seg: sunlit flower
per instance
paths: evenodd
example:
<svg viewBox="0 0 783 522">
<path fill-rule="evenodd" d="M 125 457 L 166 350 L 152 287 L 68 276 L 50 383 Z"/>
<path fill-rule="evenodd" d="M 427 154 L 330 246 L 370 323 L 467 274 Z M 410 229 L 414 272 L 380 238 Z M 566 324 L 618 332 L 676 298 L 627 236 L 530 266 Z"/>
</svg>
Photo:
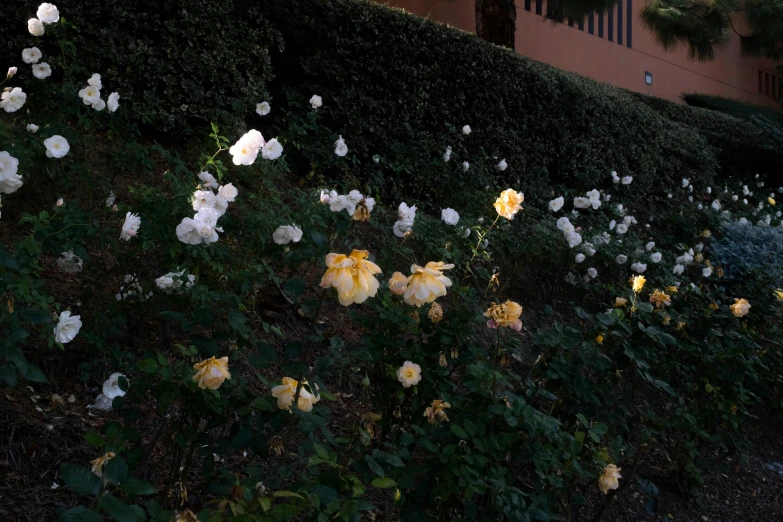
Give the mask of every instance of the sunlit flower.
<svg viewBox="0 0 783 522">
<path fill-rule="evenodd" d="M 300 241 L 303 234 L 301 229 L 294 225 L 284 225 L 286 226 L 281 226 L 276 229 L 273 234 L 273 239 L 276 244 L 281 245 L 287 244 L 291 242 L 295 243 Z"/>
<path fill-rule="evenodd" d="M 632 288 L 634 293 L 639 293 L 643 288 L 646 281 L 646 277 L 639 275 L 637 276 L 633 276 L 632 281 Z"/>
<path fill-rule="evenodd" d="M 459 216 L 458 212 L 451 208 L 447 208 L 442 210 L 441 217 L 442 221 L 447 224 L 453 226 L 457 225 L 459 221 Z"/>
<path fill-rule="evenodd" d="M 298 385 L 298 381 L 289 377 L 283 377 L 282 384 L 272 388 L 272 394 L 277 400 L 278 409 L 289 411 L 294 399 Z M 307 390 L 308 381 L 303 382 L 297 402 L 297 406 L 302 412 L 311 412 L 314 404 L 320 401 L 320 394 L 317 393 L 317 386 L 311 389 L 316 393 L 314 394 Z"/>
<path fill-rule="evenodd" d="M 497 170 L 501 171 L 505 171 L 507 168 L 507 163 L 505 159 L 502 159 L 497 165 Z"/>
<path fill-rule="evenodd" d="M 649 300 L 651 304 L 655 304 L 656 308 L 661 308 L 667 306 L 671 304 L 671 300 L 670 296 L 656 288 L 650 296 Z"/>
<path fill-rule="evenodd" d="M 79 332 L 82 326 L 82 323 L 79 316 L 71 316 L 71 311 L 64 311 L 60 314 L 58 323 L 54 329 L 54 335 L 57 342 L 64 344 L 71 342 Z"/>
<path fill-rule="evenodd" d="M 114 92 L 109 95 L 106 104 L 109 112 L 112 113 L 118 109 L 120 96 L 118 92 Z"/>
<path fill-rule="evenodd" d="M 603 494 L 607 494 L 609 490 L 616 490 L 619 486 L 619 479 L 623 477 L 619 474 L 622 469 L 613 464 L 609 464 L 604 470 L 598 480 L 599 488 Z"/>
<path fill-rule="evenodd" d="M 328 288 L 333 287 L 337 290 L 339 302 L 345 306 L 362 303 L 369 297 L 375 297 L 380 284 L 374 276 L 382 271 L 376 264 L 368 260 L 369 253 L 364 250 L 353 250 L 350 256 L 339 254 L 331 253 L 326 256 L 327 269 L 320 283 L 321 288 Z"/>
<path fill-rule="evenodd" d="M 50 76 L 51 76 L 52 72 L 51 68 L 46 62 L 42 62 L 37 64 L 33 65 L 32 69 L 32 73 L 35 78 L 42 80 Z"/>
<path fill-rule="evenodd" d="M 42 36 L 45 32 L 44 26 L 42 22 L 37 18 L 32 18 L 28 20 L 28 29 L 29 33 L 33 36 Z"/>
<path fill-rule="evenodd" d="M 340 135 L 338 140 L 335 141 L 335 149 L 334 151 L 336 155 L 340 157 L 344 157 L 348 152 L 348 148 L 342 136 Z"/>
<path fill-rule="evenodd" d="M 423 416 L 427 417 L 428 423 L 433 424 L 437 422 L 445 422 L 449 421 L 445 410 L 451 407 L 449 403 L 439 399 L 437 400 L 433 400 L 432 404 L 426 409 Z"/>
<path fill-rule="evenodd" d="M 413 363 L 410 361 L 405 361 L 401 367 L 397 371 L 398 382 L 401 382 L 404 388 L 408 388 L 413 385 L 417 385 L 421 380 L 421 367 L 417 364 Z"/>
<path fill-rule="evenodd" d="M 231 375 L 228 370 L 228 359 L 227 355 L 217 360 L 213 355 L 211 358 L 195 364 L 193 367 L 197 372 L 192 379 L 198 383 L 199 388 L 216 390 L 221 386 L 225 379 L 231 379 Z"/>
<path fill-rule="evenodd" d="M 36 47 L 28 48 L 23 49 L 22 54 L 22 58 L 24 63 L 30 64 L 34 64 L 38 62 L 42 58 L 42 54 L 40 50 Z"/>
<path fill-rule="evenodd" d="M 69 251 L 67 252 L 62 252 L 60 257 L 57 261 L 58 268 L 64 272 L 69 273 L 77 273 L 82 270 L 83 260 L 78 256 L 74 255 L 73 251 Z"/>
<path fill-rule="evenodd" d="M 283 151 L 283 147 L 276 138 L 271 138 L 261 149 L 263 158 L 269 160 L 276 160 L 281 156 Z"/>
<path fill-rule="evenodd" d="M 447 291 L 446 289 L 452 285 L 451 280 L 442 273 L 443 270 L 452 269 L 454 265 L 441 262 L 429 262 L 423 267 L 414 264 L 410 267 L 412 275 L 406 279 L 406 286 L 404 294 L 404 299 L 407 304 L 418 307 L 425 303 L 432 302 L 439 297 L 446 295 Z"/>
<path fill-rule="evenodd" d="M 322 100 L 321 96 L 315 95 L 314 95 L 310 98 L 309 103 L 310 103 L 312 108 L 316 109 L 322 106 Z"/>
<path fill-rule="evenodd" d="M 129 241 L 132 237 L 136 236 L 141 224 L 141 220 L 139 215 L 128 212 L 126 214 L 125 220 L 122 226 L 120 238 L 125 241 Z"/>
<path fill-rule="evenodd" d="M 620 297 L 616 297 L 614 305 L 616 307 L 621 307 L 626 305 L 628 300 L 625 298 Z"/>
<path fill-rule="evenodd" d="M 434 323 L 440 322 L 443 318 L 443 310 L 440 304 L 436 302 L 431 305 L 431 306 L 428 312 L 428 318 Z"/>
<path fill-rule="evenodd" d="M 108 462 L 117 455 L 113 452 L 109 452 L 91 461 L 92 466 L 91 471 L 99 477 L 103 477 L 103 469 Z"/>
<path fill-rule="evenodd" d="M 773 294 L 776 298 L 779 301 L 783 301 L 783 290 L 779 289 L 776 289 L 773 293 Z"/>
<path fill-rule="evenodd" d="M 266 143 L 260 132 L 254 129 L 252 129 L 245 134 L 233 145 L 229 148 L 229 152 L 232 156 L 232 160 L 235 165 L 251 165 L 257 157 L 259 151 Z"/>
<path fill-rule="evenodd" d="M 264 116 L 270 113 L 271 109 L 269 102 L 265 101 L 264 102 L 258 103 L 256 106 L 256 111 L 260 116 Z"/>
<path fill-rule="evenodd" d="M 50 3 L 43 3 L 39 5 L 36 14 L 40 21 L 45 24 L 51 24 L 56 23 L 59 19 L 59 12 L 56 6 Z"/>
<path fill-rule="evenodd" d="M 117 397 L 125 396 L 127 392 L 122 390 L 119 384 L 120 377 L 125 378 L 125 375 L 118 372 L 111 375 L 104 383 L 102 389 L 104 396 L 111 400 Z"/>
<path fill-rule="evenodd" d="M 524 194 L 515 191 L 509 188 L 501 193 L 494 204 L 496 210 L 500 216 L 510 220 L 512 220 L 518 211 L 522 210 L 521 204 L 524 202 Z"/>
<path fill-rule="evenodd" d="M 16 112 L 18 110 L 25 104 L 27 96 L 18 86 L 9 91 L 5 91 L 0 94 L 0 106 L 5 112 L 10 113 Z"/>
<path fill-rule="evenodd" d="M 738 317 L 742 317 L 748 314 L 749 310 L 751 306 L 747 300 L 743 298 L 735 298 L 735 303 L 729 306 L 734 316 Z"/>
<path fill-rule="evenodd" d="M 504 303 L 500 304 L 493 303 L 488 310 L 484 313 L 484 317 L 489 318 L 487 325 L 490 328 L 509 327 L 519 332 L 523 324 L 519 318 L 523 310 L 522 306 L 515 302 L 508 300 Z"/>
<path fill-rule="evenodd" d="M 23 185 L 22 177 L 18 173 L 18 159 L 12 156 L 7 151 L 0 151 L 0 193 L 9 194 L 13 193 Z"/>
</svg>

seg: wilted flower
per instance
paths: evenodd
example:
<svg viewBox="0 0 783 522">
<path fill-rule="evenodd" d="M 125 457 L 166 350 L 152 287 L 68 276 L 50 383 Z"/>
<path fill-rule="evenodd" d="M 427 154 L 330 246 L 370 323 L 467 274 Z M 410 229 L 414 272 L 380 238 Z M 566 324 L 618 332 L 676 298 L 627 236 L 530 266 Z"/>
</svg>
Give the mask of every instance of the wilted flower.
<svg viewBox="0 0 783 522">
<path fill-rule="evenodd" d="M 82 323 L 79 316 L 71 316 L 71 311 L 62 311 L 59 317 L 59 321 L 53 330 L 56 341 L 63 344 L 71 342 L 79 332 L 82 326 Z"/>
<path fill-rule="evenodd" d="M 12 113 L 17 111 L 25 104 L 27 95 L 18 86 L 9 91 L 5 91 L 0 94 L 0 108 L 4 109 L 6 113 Z"/>
<path fill-rule="evenodd" d="M 109 452 L 96 459 L 91 461 L 92 466 L 91 471 L 99 477 L 103 477 L 103 469 L 108 462 L 117 455 L 113 452 Z"/>
<path fill-rule="evenodd" d="M 405 361 L 401 367 L 397 371 L 398 382 L 401 382 L 404 388 L 408 388 L 413 385 L 417 385 L 421 380 L 421 367 L 417 364 L 413 363 L 410 361 Z"/>
<path fill-rule="evenodd" d="M 139 215 L 128 212 L 126 214 L 125 220 L 122 226 L 120 238 L 125 241 L 129 241 L 132 237 L 136 236 L 141 224 L 141 220 Z"/>
<path fill-rule="evenodd" d="M 440 304 L 436 303 L 433 303 L 430 308 L 428 312 L 428 318 L 434 323 L 440 322 L 443 318 L 443 310 Z"/>
<path fill-rule="evenodd" d="M 449 420 L 445 411 L 451 407 L 449 403 L 442 400 L 433 400 L 432 404 L 425 411 L 423 416 L 427 417 L 429 424 L 434 424 L 437 422 L 444 422 Z"/>
<path fill-rule="evenodd" d="M 283 377 L 282 384 L 272 388 L 272 394 L 277 400 L 278 409 L 289 411 L 294 399 L 298 385 L 298 381 L 289 377 Z M 320 396 L 317 392 L 317 385 L 313 390 L 314 394 L 309 391 L 306 387 L 308 384 L 307 380 L 303 382 L 297 402 L 297 406 L 302 412 L 311 412 L 314 404 L 320 401 Z"/>
<path fill-rule="evenodd" d="M 649 299 L 650 303 L 654 304 L 657 308 L 661 308 L 665 306 L 671 305 L 671 300 L 670 296 L 660 290 L 656 289 L 651 295 Z"/>
<path fill-rule="evenodd" d="M 616 307 L 621 307 L 626 305 L 627 303 L 627 299 L 625 298 L 620 297 L 616 297 L 614 305 Z"/>
<path fill-rule="evenodd" d="M 231 375 L 228 370 L 228 359 L 227 355 L 217 360 L 213 355 L 211 358 L 195 364 L 193 367 L 198 372 L 192 377 L 193 381 L 197 382 L 199 388 L 216 390 L 221 386 L 225 379 L 231 379 Z"/>
<path fill-rule="evenodd" d="M 115 399 L 114 398 L 123 396 L 127 393 L 120 388 L 119 381 L 120 377 L 125 378 L 125 375 L 118 372 L 111 375 L 104 383 L 102 389 L 104 396 L 111 400 Z"/>
<path fill-rule="evenodd" d="M 270 113 L 271 109 L 269 102 L 265 101 L 264 102 L 258 103 L 256 106 L 256 111 L 260 116 L 264 116 Z"/>
<path fill-rule="evenodd" d="M 310 98 L 309 103 L 310 103 L 312 108 L 316 109 L 322 106 L 322 99 L 319 95 L 314 95 Z"/>
<path fill-rule="evenodd" d="M 42 58 L 42 54 L 40 50 L 36 47 L 28 48 L 23 49 L 22 54 L 22 58 L 24 63 L 30 64 L 34 64 L 38 62 Z"/>
<path fill-rule="evenodd" d="M 118 109 L 120 96 L 118 92 L 114 92 L 109 95 L 106 104 L 109 112 L 112 113 Z"/>
<path fill-rule="evenodd" d="M 32 18 L 28 20 L 28 29 L 29 33 L 33 36 L 42 36 L 45 32 L 44 26 L 42 22 L 37 18 Z"/>
<path fill-rule="evenodd" d="M 337 290 L 339 302 L 344 306 L 348 306 L 354 303 L 362 303 L 369 297 L 374 297 L 380 284 L 374 276 L 382 271 L 376 264 L 368 260 L 369 253 L 364 250 L 353 250 L 350 255 L 330 253 L 326 257 L 327 269 L 319 285 L 323 288 L 333 287 Z"/>
<path fill-rule="evenodd" d="M 643 288 L 646 281 L 644 276 L 638 275 L 640 276 L 633 276 L 632 281 L 632 288 L 634 293 L 639 293 Z"/>
<path fill-rule="evenodd" d="M 51 68 L 46 62 L 41 62 L 41 63 L 33 65 L 32 70 L 33 76 L 38 79 L 44 79 L 51 76 L 52 72 Z"/>
<path fill-rule="evenodd" d="M 67 252 L 62 252 L 60 257 L 57 261 L 58 268 L 64 272 L 69 273 L 77 273 L 82 270 L 83 260 L 78 256 L 74 255 L 73 251 L 69 251 Z"/>
<path fill-rule="evenodd" d="M 504 303 L 500 304 L 493 303 L 488 310 L 484 313 L 484 317 L 489 318 L 487 325 L 490 328 L 509 327 L 518 332 L 521 330 L 522 324 L 519 318 L 523 309 L 518 303 L 508 300 Z"/>
<path fill-rule="evenodd" d="M 512 220 L 518 211 L 522 210 L 521 204 L 524 200 L 524 194 L 517 192 L 510 188 L 501 193 L 494 204 L 494 206 L 499 215 L 507 219 Z"/>
<path fill-rule="evenodd" d="M 404 287 L 404 299 L 406 303 L 412 306 L 420 307 L 422 304 L 435 301 L 438 297 L 445 296 L 447 292 L 446 288 L 451 286 L 452 281 L 441 272 L 441 271 L 453 268 L 454 264 L 446 264 L 442 262 L 429 262 L 423 267 L 414 264 L 411 267 L 411 275 L 402 283 L 396 283 L 392 291 L 397 293 Z"/>
<path fill-rule="evenodd" d="M 751 306 L 747 300 L 743 298 L 735 298 L 735 303 L 729 306 L 734 316 L 739 317 L 743 317 L 748 313 Z"/>
<path fill-rule="evenodd" d="M 616 490 L 619 486 L 619 479 L 623 477 L 619 474 L 622 469 L 613 464 L 609 464 L 604 470 L 598 480 L 599 488 L 603 494 L 607 494 L 609 490 Z"/>
<path fill-rule="evenodd" d="M 455 226 L 459 221 L 459 216 L 458 212 L 450 208 L 442 209 L 441 218 L 443 222 L 449 225 Z"/>
<path fill-rule="evenodd" d="M 337 156 L 343 157 L 348 153 L 348 148 L 342 136 L 340 135 L 338 140 L 335 141 L 335 149 L 334 151 Z"/>
<path fill-rule="evenodd" d="M 46 156 L 50 158 L 62 158 L 69 152 L 70 148 L 69 144 L 65 138 L 59 135 L 53 135 L 42 142 L 46 148 Z"/>
<path fill-rule="evenodd" d="M 286 226 L 281 226 L 276 229 L 273 234 L 273 239 L 276 244 L 281 245 L 287 244 L 291 242 L 295 243 L 300 241 L 303 234 L 301 229 L 294 225 L 284 225 Z"/>
</svg>

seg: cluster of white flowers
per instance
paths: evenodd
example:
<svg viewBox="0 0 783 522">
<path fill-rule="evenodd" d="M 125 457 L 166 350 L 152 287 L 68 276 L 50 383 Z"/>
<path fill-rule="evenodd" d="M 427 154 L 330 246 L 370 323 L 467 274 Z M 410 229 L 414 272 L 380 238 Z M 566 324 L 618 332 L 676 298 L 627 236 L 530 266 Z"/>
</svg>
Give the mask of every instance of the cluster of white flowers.
<svg viewBox="0 0 783 522">
<path fill-rule="evenodd" d="M 264 159 L 271 160 L 276 160 L 282 155 L 283 146 L 274 138 L 266 142 L 261 133 L 254 129 L 252 129 L 245 134 L 233 145 L 229 148 L 229 152 L 232 156 L 232 160 L 235 165 L 252 165 L 256 159 L 260 150 Z"/>
<path fill-rule="evenodd" d="M 218 187 L 217 193 L 207 186 L 203 186 L 193 194 L 192 208 L 197 213 L 191 218 L 184 218 L 176 228 L 176 235 L 181 242 L 192 245 L 209 244 L 218 241 L 219 237 L 218 232 L 223 232 L 222 228 L 217 226 L 218 219 L 225 214 L 229 204 L 235 201 L 239 191 L 230 183 Z M 211 187 L 218 183 L 208 172 L 201 172 L 198 177 Z"/>
<path fill-rule="evenodd" d="M 62 252 L 57 261 L 57 265 L 60 270 L 66 273 L 76 273 L 81 272 L 83 265 L 83 261 L 80 257 L 75 255 L 72 250 L 67 252 Z"/>
<path fill-rule="evenodd" d="M 276 244 L 281 245 L 288 244 L 292 242 L 296 243 L 300 241 L 303 235 L 302 229 L 295 225 L 285 225 L 277 228 L 273 234 L 273 239 Z"/>
<path fill-rule="evenodd" d="M 401 202 L 398 208 L 398 221 L 395 222 L 393 226 L 393 233 L 398 237 L 405 237 L 406 233 L 412 230 L 413 224 L 415 219 L 417 207 L 415 205 L 410 207 L 405 202 Z"/>
<path fill-rule="evenodd" d="M 567 217 L 560 217 L 557 222 L 557 228 L 563 232 L 564 236 L 567 241 L 570 248 L 574 248 L 575 247 L 582 243 L 582 236 L 576 232 L 575 228 Z"/>
<path fill-rule="evenodd" d="M 12 156 L 7 151 L 0 151 L 0 193 L 7 194 L 11 194 L 20 188 L 23 184 L 22 177 L 18 173 L 18 159 Z"/>
<path fill-rule="evenodd" d="M 129 382 L 123 374 L 116 372 L 109 377 L 104 383 L 102 389 L 102 393 L 97 396 L 94 404 L 87 407 L 105 411 L 111 410 L 113 401 L 116 397 L 123 397 L 127 392 L 122 390 L 119 381 L 120 377 L 124 378 Z"/>
<path fill-rule="evenodd" d="M 101 97 L 102 82 L 100 74 L 95 73 L 87 81 L 87 85 L 77 93 L 85 105 L 89 105 L 97 111 L 102 111 L 105 107 L 110 112 L 115 112 L 119 105 L 119 100 L 120 96 L 117 92 L 111 93 L 106 102 Z"/>
<path fill-rule="evenodd" d="M 340 212 L 344 210 L 352 217 L 357 209 L 357 207 L 363 200 L 368 212 L 372 212 L 375 202 L 374 198 L 364 196 L 357 190 L 353 190 L 345 195 L 341 195 L 333 190 L 328 193 L 322 190 L 320 198 L 321 203 L 329 205 L 332 212 Z"/>
<path fill-rule="evenodd" d="M 48 3 L 42 3 L 38 8 L 36 14 L 37 18 L 32 18 L 28 20 L 28 30 L 31 35 L 36 36 L 42 36 L 45 32 L 44 24 L 45 25 L 56 23 L 59 19 L 59 11 L 55 5 Z"/>
<path fill-rule="evenodd" d="M 166 293 L 173 293 L 181 290 L 184 284 L 185 289 L 191 288 L 195 283 L 196 276 L 192 274 L 186 274 L 186 270 L 180 270 L 182 271 L 168 273 L 156 279 L 155 282 L 158 288 Z"/>
<path fill-rule="evenodd" d="M 612 182 L 615 184 L 620 183 L 623 185 L 629 185 L 633 182 L 633 177 L 631 176 L 625 176 L 621 178 L 619 176 L 616 171 L 612 171 L 611 174 Z"/>
<path fill-rule="evenodd" d="M 597 209 L 601 206 L 601 194 L 596 188 L 586 193 L 586 197 L 576 197 L 574 200 L 574 207 L 580 209 L 586 209 L 590 208 Z M 550 207 L 551 209 L 552 202 L 550 202 Z"/>
</svg>

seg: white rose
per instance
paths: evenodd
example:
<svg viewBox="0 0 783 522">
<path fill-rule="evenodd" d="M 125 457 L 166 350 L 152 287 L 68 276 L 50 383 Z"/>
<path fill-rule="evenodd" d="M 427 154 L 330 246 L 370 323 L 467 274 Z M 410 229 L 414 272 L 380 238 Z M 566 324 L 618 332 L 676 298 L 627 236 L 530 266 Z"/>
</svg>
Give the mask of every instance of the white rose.
<svg viewBox="0 0 783 522">
<path fill-rule="evenodd" d="M 276 138 L 273 138 L 262 147 L 262 158 L 269 160 L 276 160 L 281 156 L 283 151 L 283 147 Z"/>
<path fill-rule="evenodd" d="M 586 256 L 582 253 L 578 253 L 575 257 L 575 262 L 578 263 L 582 263 L 586 258 Z"/>
<path fill-rule="evenodd" d="M 573 203 L 576 208 L 581 209 L 585 209 L 590 207 L 591 203 L 589 199 L 584 197 L 575 197 Z"/>
<path fill-rule="evenodd" d="M 45 32 L 44 25 L 39 19 L 35 18 L 28 19 L 28 30 L 31 35 L 36 36 L 42 36 Z"/>
<path fill-rule="evenodd" d="M 640 274 L 645 272 L 647 267 L 647 265 L 643 263 L 638 262 L 632 264 L 631 267 L 632 270 Z"/>
<path fill-rule="evenodd" d="M 92 86 L 99 90 L 102 89 L 101 75 L 97 73 L 94 73 L 87 81 L 88 85 Z"/>
<path fill-rule="evenodd" d="M 469 162 L 465 161 L 464 161 L 462 165 L 464 171 L 465 171 L 469 170 L 470 166 Z"/>
<path fill-rule="evenodd" d="M 582 241 L 582 236 L 579 234 L 574 232 L 566 235 L 566 238 L 570 248 L 574 248 L 574 247 L 579 245 Z"/>
<path fill-rule="evenodd" d="M 683 178 L 682 181 L 682 187 L 684 188 L 688 186 L 689 184 L 689 180 L 685 178 Z"/>
<path fill-rule="evenodd" d="M 12 113 L 22 108 L 26 101 L 27 96 L 18 86 L 9 91 L 5 91 L 0 94 L 0 108 L 4 108 L 5 112 Z"/>
<path fill-rule="evenodd" d="M 497 170 L 501 171 L 505 171 L 506 170 L 508 166 L 506 161 L 507 160 L 503 159 L 497 164 Z"/>
<path fill-rule="evenodd" d="M 721 205 L 719 201 L 720 200 L 714 200 L 711 205 L 711 206 L 714 210 L 718 211 L 721 209 Z"/>
<path fill-rule="evenodd" d="M 626 261 L 627 263 L 627 256 L 622 254 L 621 254 L 617 256 L 615 260 L 617 264 L 624 264 Z"/>
<path fill-rule="evenodd" d="M 348 148 L 342 136 L 340 135 L 338 140 L 336 140 L 334 144 L 336 149 L 334 151 L 336 155 L 340 157 L 344 157 L 348 152 Z"/>
<path fill-rule="evenodd" d="M 218 184 L 216 179 L 210 173 L 206 171 L 201 171 L 197 176 L 202 182 L 203 187 L 208 188 L 214 189 L 218 188 Z"/>
<path fill-rule="evenodd" d="M 406 232 L 411 231 L 413 224 L 413 220 L 399 220 L 394 223 L 393 227 L 393 231 L 394 235 L 401 238 L 405 237 Z"/>
<path fill-rule="evenodd" d="M 96 102 L 91 105 L 93 109 L 100 112 L 101 111 L 105 109 L 106 105 L 105 101 L 99 98 Z"/>
<path fill-rule="evenodd" d="M 225 202 L 231 203 L 235 201 L 235 199 L 238 195 L 238 189 L 235 188 L 231 182 L 229 184 L 221 186 L 218 190 L 218 194 Z"/>
<path fill-rule="evenodd" d="M 633 177 L 631 176 L 626 176 L 621 179 L 621 183 L 624 185 L 629 185 L 632 183 Z"/>
<path fill-rule="evenodd" d="M 46 62 L 40 62 L 42 63 L 33 65 L 32 69 L 34 77 L 41 80 L 51 76 L 52 72 L 51 68 Z"/>
<path fill-rule="evenodd" d="M 469 135 L 472 131 L 470 126 L 469 125 L 465 125 L 464 127 L 463 125 L 462 131 L 464 135 Z"/>
<path fill-rule="evenodd" d="M 551 211 L 556 212 L 560 210 L 563 206 L 564 204 L 564 199 L 563 197 L 559 197 L 554 199 L 549 202 L 549 207 Z"/>
<path fill-rule="evenodd" d="M 127 391 L 123 391 L 120 387 L 119 382 L 119 378 L 121 377 L 125 378 L 125 375 L 118 372 L 111 375 L 104 383 L 102 388 L 103 394 L 107 398 L 112 400 L 117 397 L 121 397 L 125 395 Z"/>
<path fill-rule="evenodd" d="M 276 229 L 273 234 L 273 239 L 276 244 L 281 245 L 287 244 L 291 242 L 297 242 L 301 240 L 302 236 L 302 231 L 298 226 L 284 225 L 286 226 L 281 226 Z"/>
<path fill-rule="evenodd" d="M 136 235 L 141 224 L 140 216 L 127 211 L 125 220 L 122 226 L 120 238 L 125 241 L 129 241 L 132 237 L 136 236 Z"/>
<path fill-rule="evenodd" d="M 596 269 L 591 267 L 592 268 L 588 268 L 588 272 L 587 270 L 588 275 L 591 279 L 597 277 L 598 273 Z"/>
<path fill-rule="evenodd" d="M 443 156 L 443 158 L 444 162 L 448 162 L 450 159 L 452 151 L 452 148 L 449 146 L 447 146 L 446 150 Z"/>
<path fill-rule="evenodd" d="M 659 263 L 660 262 L 662 258 L 662 254 L 659 252 L 655 252 L 650 255 L 650 258 L 651 262 L 655 263 Z"/>
<path fill-rule="evenodd" d="M 71 316 L 71 311 L 65 311 L 60 314 L 58 323 L 54 329 L 54 335 L 57 342 L 64 344 L 71 342 L 79 332 L 82 325 L 82 323 L 79 316 Z"/>
<path fill-rule="evenodd" d="M 20 188 L 23 184 L 22 177 L 18 173 L 18 160 L 5 151 L 0 151 L 0 193 L 11 194 Z"/>
<path fill-rule="evenodd" d="M 56 23 L 59 19 L 59 12 L 56 6 L 50 3 L 42 3 L 38 8 L 36 14 L 38 18 L 42 23 L 47 24 L 51 24 Z"/>
<path fill-rule="evenodd" d="M 22 54 L 22 58 L 24 63 L 30 64 L 34 64 L 38 62 L 42 58 L 42 54 L 40 50 L 36 47 L 28 48 L 23 49 Z"/>
<path fill-rule="evenodd" d="M 265 101 L 264 102 L 258 103 L 256 106 L 256 111 L 260 116 L 264 116 L 270 113 L 271 109 L 271 107 L 269 103 Z"/>
<path fill-rule="evenodd" d="M 176 228 L 176 235 L 181 242 L 192 245 L 198 245 L 202 243 L 202 238 L 199 232 L 197 224 L 195 220 L 191 218 L 184 218 Z"/>
<path fill-rule="evenodd" d="M 616 230 L 618 234 L 624 234 L 627 232 L 628 228 L 629 227 L 625 224 L 623 223 L 616 225 Z"/>
<path fill-rule="evenodd" d="M 37 125 L 33 124 L 28 124 L 26 128 L 28 132 L 32 133 L 36 133 L 39 129 L 39 128 Z"/>
<path fill-rule="evenodd" d="M 313 95 L 310 99 L 309 101 L 311 105 L 312 108 L 316 109 L 322 106 L 322 99 L 321 97 L 317 95 Z"/>
<path fill-rule="evenodd" d="M 684 272 L 685 268 L 685 266 L 681 264 L 676 264 L 673 268 L 672 272 L 676 275 L 682 274 Z"/>
<path fill-rule="evenodd" d="M 78 95 L 82 100 L 85 105 L 92 105 L 98 103 L 100 100 L 100 89 L 90 85 L 78 91 Z"/>
<path fill-rule="evenodd" d="M 459 220 L 459 216 L 458 212 L 450 208 L 442 210 L 441 218 L 443 222 L 449 225 L 453 226 L 457 224 Z"/>
<path fill-rule="evenodd" d="M 56 158 L 56 159 L 64 157 L 69 152 L 70 148 L 69 144 L 65 138 L 59 135 L 53 135 L 42 142 L 46 148 L 46 156 L 50 158 Z"/>
<path fill-rule="evenodd" d="M 108 110 L 111 113 L 115 112 L 118 109 L 120 96 L 117 92 L 112 92 L 108 98 L 107 102 L 106 102 Z"/>
<path fill-rule="evenodd" d="M 706 278 L 711 276 L 712 274 L 712 269 L 711 267 L 707 267 L 702 270 L 703 277 L 705 277 Z"/>
</svg>

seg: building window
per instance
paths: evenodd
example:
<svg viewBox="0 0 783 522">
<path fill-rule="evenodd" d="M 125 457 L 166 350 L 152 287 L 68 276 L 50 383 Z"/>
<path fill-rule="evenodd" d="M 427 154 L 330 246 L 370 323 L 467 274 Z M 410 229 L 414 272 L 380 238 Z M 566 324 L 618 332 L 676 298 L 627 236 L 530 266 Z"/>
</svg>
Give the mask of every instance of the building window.
<svg viewBox="0 0 783 522">
<path fill-rule="evenodd" d="M 768 96 L 770 94 L 769 87 L 769 73 L 765 73 L 765 94 Z"/>
<path fill-rule="evenodd" d="M 653 81 L 651 72 L 646 71 L 645 74 L 645 84 L 650 85 L 652 85 Z"/>
<path fill-rule="evenodd" d="M 771 85 L 772 89 L 772 97 L 775 98 L 776 96 L 776 78 L 773 74 L 772 79 Z"/>
<path fill-rule="evenodd" d="M 758 74 L 758 92 L 761 94 L 763 94 L 762 85 L 762 71 L 759 71 Z"/>
<path fill-rule="evenodd" d="M 621 45 L 623 44 L 623 4 L 622 0 L 618 0 L 617 7 L 618 12 L 617 13 L 617 43 Z"/>
</svg>

